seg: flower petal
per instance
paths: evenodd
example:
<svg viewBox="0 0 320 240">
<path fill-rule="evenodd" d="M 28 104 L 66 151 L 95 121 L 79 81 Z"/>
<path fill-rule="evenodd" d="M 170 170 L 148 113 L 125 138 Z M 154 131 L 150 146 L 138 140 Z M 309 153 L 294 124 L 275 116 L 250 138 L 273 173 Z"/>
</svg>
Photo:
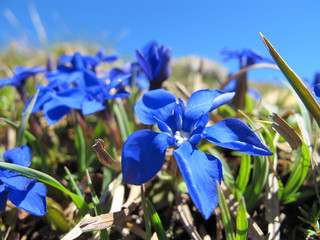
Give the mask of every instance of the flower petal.
<svg viewBox="0 0 320 240">
<path fill-rule="evenodd" d="M 154 124 L 158 122 L 155 117 L 160 120 L 164 122 L 170 117 L 171 117 L 173 112 L 176 100 L 175 96 L 171 93 L 167 91 L 161 89 L 157 89 L 145 93 L 138 101 L 135 106 L 135 112 L 138 117 L 142 123 L 147 124 Z"/>
<path fill-rule="evenodd" d="M 6 151 L 3 155 L 3 158 L 5 162 L 11 163 L 22 166 L 27 167 L 31 164 L 32 157 L 32 153 L 30 148 L 28 146 L 24 145 L 23 146 L 17 147 L 11 149 Z"/>
<path fill-rule="evenodd" d="M 5 209 L 7 200 L 8 198 L 8 192 L 6 190 L 4 185 L 0 185 L 0 211 L 3 211 Z"/>
<path fill-rule="evenodd" d="M 148 79 L 152 79 L 153 75 L 152 74 L 152 67 L 148 61 L 139 50 L 136 50 L 136 56 L 137 60 L 139 63 L 141 67 L 145 73 L 147 75 Z"/>
<path fill-rule="evenodd" d="M 130 184 L 139 185 L 144 183 L 148 181 L 155 176 L 157 172 L 161 169 L 164 161 L 165 153 L 166 149 L 170 144 L 168 143 L 170 136 L 164 133 L 157 133 L 153 131 L 149 130 L 142 130 L 132 133 L 124 144 L 122 151 L 122 166 L 123 182 Z"/>
<path fill-rule="evenodd" d="M 81 109 L 82 102 L 84 101 L 85 97 L 85 93 L 82 91 L 77 87 L 73 87 L 59 92 L 58 91 L 55 97 L 55 99 L 56 99 L 61 102 L 66 106 L 73 109 Z"/>
<path fill-rule="evenodd" d="M 228 118 L 217 123 L 211 126 L 204 129 L 205 133 L 205 138 L 216 145 L 234 150 L 244 153 L 257 156 L 266 156 L 274 154 L 269 151 L 267 147 L 263 145 L 255 133 L 244 123 L 238 119 L 234 118 Z"/>
<path fill-rule="evenodd" d="M 96 112 L 100 111 L 106 108 L 106 107 L 103 102 L 98 101 L 94 100 L 84 100 L 82 106 L 82 111 L 83 115 L 87 115 L 92 114 Z"/>
<path fill-rule="evenodd" d="M 6 187 L 12 189 L 21 191 L 25 191 L 29 188 L 27 187 L 34 182 L 38 181 L 35 179 L 28 178 L 20 175 L 16 175 L 8 178 L 2 177 L 1 176 L 1 180 Z"/>
<path fill-rule="evenodd" d="M 231 92 L 226 92 L 219 90 L 214 90 L 204 89 L 193 93 L 190 97 L 186 105 L 186 118 L 191 119 L 196 119 L 203 115 L 204 114 L 210 112 L 218 107 L 227 103 L 232 99 L 235 93 Z"/>
<path fill-rule="evenodd" d="M 44 105 L 43 109 L 46 119 L 50 125 L 52 125 L 56 123 L 63 118 L 63 116 L 67 114 L 70 110 L 70 108 L 64 105 L 64 104 L 57 100 L 53 99 L 53 100 L 46 103 Z"/>
<path fill-rule="evenodd" d="M 220 161 L 215 157 L 211 155 L 208 155 L 199 150 L 188 142 L 184 142 L 179 149 L 173 151 L 176 160 L 183 176 L 186 182 L 189 193 L 193 201 L 196 206 L 201 212 L 205 219 L 208 219 L 218 204 L 218 198 L 216 186 L 216 181 L 221 182 L 222 176 L 222 165 Z"/>
<path fill-rule="evenodd" d="M 45 215 L 47 207 L 46 206 L 46 196 L 47 190 L 44 184 L 37 182 L 30 184 L 27 190 L 28 191 L 20 191 L 14 190 L 9 193 L 9 200 L 16 206 L 32 214 L 37 216 L 41 216 Z"/>
<path fill-rule="evenodd" d="M 159 60 L 153 74 L 153 80 L 156 81 L 162 82 L 169 78 L 171 74 L 171 68 L 170 64 L 171 54 L 171 48 L 167 48 L 163 46 L 158 49 L 159 55 Z"/>
</svg>

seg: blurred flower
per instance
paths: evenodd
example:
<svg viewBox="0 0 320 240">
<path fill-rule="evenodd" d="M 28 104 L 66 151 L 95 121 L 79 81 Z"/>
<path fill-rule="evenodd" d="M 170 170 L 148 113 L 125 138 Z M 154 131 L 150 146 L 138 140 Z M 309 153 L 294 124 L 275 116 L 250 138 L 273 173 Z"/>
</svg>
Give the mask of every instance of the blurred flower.
<svg viewBox="0 0 320 240">
<path fill-rule="evenodd" d="M 156 88 L 161 88 L 163 82 L 170 77 L 171 73 L 170 58 L 171 60 L 171 48 L 165 47 L 164 46 L 158 47 L 158 44 L 156 42 L 152 42 L 143 47 L 142 51 L 136 50 L 136 57 L 138 62 L 145 73 L 150 82 L 150 86 L 149 90 L 158 89 Z"/>
<path fill-rule="evenodd" d="M 32 112 L 35 113 L 42 110 L 47 120 L 50 125 L 57 123 L 60 120 L 72 109 L 81 110 L 84 115 L 92 114 L 106 108 L 105 101 L 109 99 L 126 97 L 130 94 L 124 90 L 124 85 L 123 83 L 124 79 L 130 76 L 129 74 L 118 74 L 118 69 L 113 69 L 103 78 L 98 78 L 94 72 L 88 71 L 84 71 L 81 78 L 77 79 L 74 85 L 70 85 L 66 76 L 62 73 L 61 77 L 58 75 L 55 76 L 55 81 L 51 82 L 48 86 L 37 86 L 40 91 Z"/>
<path fill-rule="evenodd" d="M 61 55 L 59 58 L 60 66 L 64 67 L 66 63 L 72 63 L 74 70 L 83 70 L 85 69 L 95 71 L 96 67 L 102 63 L 103 62 L 112 62 L 118 59 L 118 55 L 107 55 L 109 56 L 104 55 L 104 51 L 105 50 L 101 49 L 97 52 L 97 54 L 93 56 L 91 55 L 81 55 L 81 53 L 77 52 L 73 55 Z"/>
<path fill-rule="evenodd" d="M 251 66 L 251 65 L 264 62 L 265 63 L 274 63 L 274 61 L 268 58 L 263 56 L 259 53 L 255 51 L 247 49 L 245 49 L 241 51 L 230 51 L 225 49 L 221 51 L 221 54 L 226 56 L 226 59 L 224 60 L 228 60 L 234 58 L 239 60 L 240 68 L 240 69 L 246 67 Z"/>
<path fill-rule="evenodd" d="M 140 185 L 152 179 L 161 168 L 163 164 L 166 150 L 169 146 L 173 146 L 177 148 L 173 153 L 183 176 L 186 182 L 189 193 L 196 206 L 207 220 L 218 203 L 217 189 L 216 188 L 215 181 L 221 182 L 222 176 L 222 171 L 221 162 L 216 157 L 204 153 L 196 147 L 200 140 L 205 138 L 212 143 L 222 147 L 228 148 L 248 154 L 260 156 L 272 155 L 268 148 L 261 143 L 259 139 L 251 129 L 240 120 L 233 118 L 223 120 L 211 126 L 205 127 L 209 120 L 209 113 L 220 106 L 229 102 L 233 97 L 235 93 L 228 93 L 218 90 L 201 90 L 192 94 L 185 106 L 181 99 L 176 100 L 175 96 L 169 92 L 161 89 L 157 89 L 145 93 L 135 106 L 135 112 L 143 124 L 157 124 L 159 129 L 163 132 L 158 133 L 147 129 L 135 132 L 129 136 L 122 149 L 122 165 L 123 181 L 129 184 Z"/>
<path fill-rule="evenodd" d="M 0 88 L 4 86 L 10 85 L 16 87 L 17 89 L 22 87 L 25 83 L 25 82 L 29 77 L 34 76 L 39 73 L 45 72 L 46 70 L 46 68 L 41 66 L 38 66 L 29 68 L 22 66 L 20 66 L 15 68 L 13 76 L 10 78 L 4 79 L 0 79 Z"/>
<path fill-rule="evenodd" d="M 45 185 L 41 183 L 37 182 L 36 183 L 37 179 L 31 179 L 23 176 L 12 171 L 6 169 L 0 168 L 0 211 L 3 211 L 5 209 L 7 198 L 16 206 L 34 215 L 41 216 L 45 215 L 46 211 L 46 195 L 47 191 Z M 32 154 L 30 148 L 27 146 L 21 146 L 6 151 L 2 156 L 4 161 L 10 163 L 26 167 L 30 165 L 32 158 Z"/>
<path fill-rule="evenodd" d="M 130 73 L 130 77 L 126 78 L 125 85 L 126 86 L 128 85 L 132 87 L 133 86 L 137 85 L 140 90 L 148 90 L 150 85 L 149 79 L 148 79 L 138 63 L 134 62 L 130 63 L 125 64 L 122 70 L 123 72 L 127 74 Z"/>
</svg>

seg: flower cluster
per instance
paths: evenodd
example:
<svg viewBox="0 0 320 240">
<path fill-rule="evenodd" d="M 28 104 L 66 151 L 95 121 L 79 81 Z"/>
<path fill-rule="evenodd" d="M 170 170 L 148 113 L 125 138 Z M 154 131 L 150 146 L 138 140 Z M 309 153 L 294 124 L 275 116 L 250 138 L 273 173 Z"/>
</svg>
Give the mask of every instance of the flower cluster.
<svg viewBox="0 0 320 240">
<path fill-rule="evenodd" d="M 220 106 L 229 102 L 233 98 L 234 93 L 229 93 L 218 90 L 201 90 L 193 93 L 186 104 L 180 99 L 177 100 L 173 94 L 161 89 L 150 91 L 145 93 L 135 106 L 135 113 L 143 124 L 157 124 L 162 133 L 146 129 L 135 132 L 129 136 L 122 149 L 122 165 L 123 181 L 129 184 L 140 185 L 152 179 L 161 168 L 164 162 L 164 158 L 166 150 L 170 145 L 176 148 L 173 153 L 183 176 L 186 182 L 189 193 L 195 204 L 207 220 L 218 203 L 216 181 L 221 182 L 222 176 L 222 171 L 221 162 L 216 157 L 204 153 L 196 147 L 201 139 L 206 139 L 216 145 L 248 154 L 260 156 L 267 156 L 272 154 L 267 147 L 263 145 L 253 131 L 245 124 L 241 121 L 235 118 L 228 118 L 208 127 L 206 126 L 209 120 L 209 113 Z"/>
<path fill-rule="evenodd" d="M 0 211 L 3 211 L 6 205 L 8 199 L 16 206 L 34 215 L 41 216 L 45 215 L 46 211 L 46 195 L 47 191 L 45 185 L 41 183 L 37 182 L 37 179 L 32 179 L 28 178 L 9 170 L 0 168 Z M 31 163 L 32 155 L 30 148 L 27 146 L 21 146 L 6 151 L 2 156 L 3 160 L 6 162 L 18 165 L 25 167 L 29 167 Z"/>
<path fill-rule="evenodd" d="M 109 62 L 115 60 L 116 56 L 104 56 L 100 50 L 95 56 L 84 56 L 77 52 L 72 56 L 64 55 L 59 58 L 59 63 L 56 70 L 50 71 L 45 74 L 49 82 L 46 86 L 41 85 L 37 86 L 40 91 L 34 107 L 32 111 L 34 113 L 43 110 L 45 116 L 49 124 L 55 124 L 66 114 L 72 109 L 81 110 L 83 115 L 91 114 L 106 108 L 105 101 L 109 99 L 126 97 L 130 94 L 125 90 L 123 81 L 130 76 L 119 69 L 115 68 L 101 76 L 97 69 L 98 65 L 102 62 Z"/>
</svg>

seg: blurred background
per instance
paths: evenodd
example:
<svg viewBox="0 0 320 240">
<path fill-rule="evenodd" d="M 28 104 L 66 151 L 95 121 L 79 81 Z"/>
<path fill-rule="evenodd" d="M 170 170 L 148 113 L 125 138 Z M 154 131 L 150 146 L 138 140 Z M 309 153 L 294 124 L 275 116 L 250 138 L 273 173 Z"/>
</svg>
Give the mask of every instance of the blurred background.
<svg viewBox="0 0 320 240">
<path fill-rule="evenodd" d="M 253 49 L 268 57 L 269 55 L 260 38 L 259 32 L 263 33 L 271 42 L 282 56 L 298 75 L 307 80 L 312 81 L 315 72 L 320 70 L 320 23 L 319 18 L 320 2 L 316 0 L 303 1 L 277 1 L 273 0 L 264 2 L 251 0 L 243 1 L 232 0 L 228 1 L 218 1 L 206 0 L 198 1 L 174 0 L 157 0 L 153 1 L 143 0 L 130 1 L 126 0 L 109 1 L 103 0 L 80 1 L 52 0 L 0 0 L 0 27 L 1 31 L 0 40 L 1 47 L 4 51 L 10 44 L 15 44 L 23 50 L 29 47 L 48 49 L 55 44 L 67 42 L 87 43 L 99 47 L 106 47 L 111 51 L 118 53 L 122 58 L 133 58 L 135 49 L 139 49 L 146 43 L 152 40 L 156 40 L 161 44 L 172 47 L 174 59 L 191 55 L 196 55 L 212 59 L 226 66 L 232 73 L 238 69 L 238 62 L 233 60 L 226 62 L 220 53 L 222 49 L 234 50 Z M 274 70 L 259 70 L 250 71 L 250 77 L 258 81 L 276 81 L 284 76 Z"/>
</svg>

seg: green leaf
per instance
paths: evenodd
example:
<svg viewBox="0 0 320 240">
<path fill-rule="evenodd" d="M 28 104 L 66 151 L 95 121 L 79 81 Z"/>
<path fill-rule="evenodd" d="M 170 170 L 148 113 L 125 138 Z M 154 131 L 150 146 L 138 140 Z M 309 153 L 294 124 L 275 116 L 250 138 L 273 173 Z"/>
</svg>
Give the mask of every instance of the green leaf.
<svg viewBox="0 0 320 240">
<path fill-rule="evenodd" d="M 32 178 L 36 178 L 42 182 L 52 186 L 58 189 L 69 196 L 81 212 L 83 213 L 88 212 L 89 208 L 86 202 L 81 198 L 77 195 L 73 193 L 66 188 L 59 182 L 55 179 L 49 175 L 39 171 L 26 167 L 21 166 L 14 164 L 4 162 L 0 162 L 0 167 L 3 168 L 10 170 L 25 176 Z"/>
<path fill-rule="evenodd" d="M 76 137 L 75 141 L 75 145 L 79 154 L 80 162 L 80 166 L 79 168 L 80 172 L 80 176 L 84 176 L 87 168 L 86 155 L 86 145 L 85 140 L 82 129 L 80 125 L 81 124 L 76 123 L 75 130 L 75 137 Z"/>
<path fill-rule="evenodd" d="M 246 188 L 249 181 L 251 169 L 251 159 L 250 155 L 244 154 L 242 154 L 242 159 L 241 161 L 239 173 L 236 180 L 237 187 L 239 191 L 243 194 L 244 193 Z M 241 196 L 237 195 L 236 196 L 239 202 Z"/>
<path fill-rule="evenodd" d="M 269 171 L 269 165 L 266 157 L 264 157 L 254 156 L 253 170 L 252 174 L 252 178 L 250 183 L 247 187 L 244 194 L 245 198 L 247 202 L 247 208 L 249 212 L 254 208 L 257 202 L 257 200 L 265 185 Z"/>
<path fill-rule="evenodd" d="M 318 103 L 307 87 L 304 83 L 298 76 L 286 63 L 278 53 L 269 41 L 260 33 L 260 35 L 263 41 L 270 53 L 282 72 L 285 76 L 306 107 L 312 115 L 316 120 L 319 126 L 320 126 L 320 107 Z"/>
<path fill-rule="evenodd" d="M 286 202 L 299 190 L 308 174 L 309 169 L 311 162 L 311 156 L 310 151 L 308 147 L 305 143 L 306 142 L 302 141 L 302 146 L 298 149 L 298 153 L 294 155 L 296 156 L 293 170 L 292 171 L 286 184 L 285 184 L 281 200 L 282 202 Z"/>
<path fill-rule="evenodd" d="M 219 204 L 220 209 L 221 213 L 222 221 L 224 226 L 226 238 L 228 240 L 236 240 L 233 228 L 230 214 L 225 198 L 221 188 L 218 182 L 216 182 L 217 190 L 218 190 Z"/>
<path fill-rule="evenodd" d="M 149 199 L 147 199 L 147 205 L 150 212 L 151 217 L 151 221 L 154 227 L 156 233 L 159 240 L 167 240 L 166 234 L 164 229 L 163 226 L 163 225 L 159 216 Z"/>
<path fill-rule="evenodd" d="M 236 222 L 236 240 L 246 240 L 247 238 L 248 223 L 247 216 L 246 207 L 244 199 L 242 198 L 240 201 L 238 208 Z"/>
<path fill-rule="evenodd" d="M 23 112 L 22 117 L 19 128 L 18 127 L 17 137 L 17 141 L 16 146 L 20 146 L 23 145 L 24 135 L 25 130 L 31 113 L 37 98 L 39 93 L 39 90 L 37 90 L 37 91 L 34 96 L 33 96 L 31 101 L 24 113 Z"/>
</svg>

